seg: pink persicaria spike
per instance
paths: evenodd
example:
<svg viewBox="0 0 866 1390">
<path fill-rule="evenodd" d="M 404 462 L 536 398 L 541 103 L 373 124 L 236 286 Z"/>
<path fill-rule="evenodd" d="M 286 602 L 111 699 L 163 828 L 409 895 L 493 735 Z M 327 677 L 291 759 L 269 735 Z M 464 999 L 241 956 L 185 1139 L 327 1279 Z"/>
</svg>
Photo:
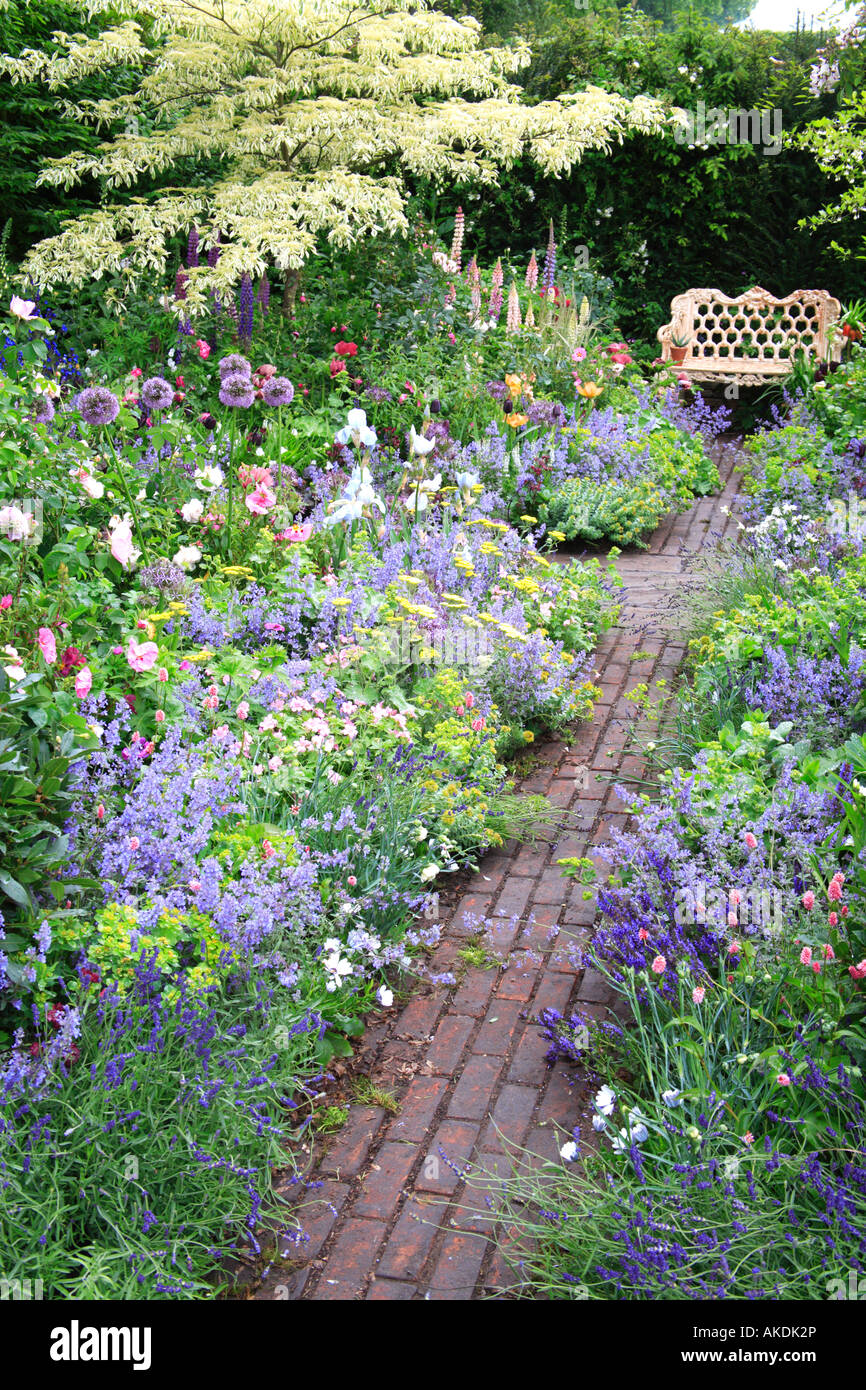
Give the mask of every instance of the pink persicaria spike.
<svg viewBox="0 0 866 1390">
<path fill-rule="evenodd" d="M 507 333 L 513 334 L 519 331 L 522 321 L 519 297 L 516 283 L 512 279 L 508 297 L 506 327 Z"/>
<path fill-rule="evenodd" d="M 498 258 L 492 274 L 492 285 L 500 290 L 504 282 L 504 274 L 501 262 L 501 258 Z"/>
<path fill-rule="evenodd" d="M 455 223 L 450 255 L 451 261 L 455 263 L 459 272 L 461 265 L 462 250 L 465 226 L 464 217 L 462 208 L 458 207 L 455 219 Z"/>
<path fill-rule="evenodd" d="M 526 286 L 530 291 L 534 291 L 538 283 L 539 269 L 534 250 L 533 249 L 526 272 L 525 280 Z"/>
</svg>

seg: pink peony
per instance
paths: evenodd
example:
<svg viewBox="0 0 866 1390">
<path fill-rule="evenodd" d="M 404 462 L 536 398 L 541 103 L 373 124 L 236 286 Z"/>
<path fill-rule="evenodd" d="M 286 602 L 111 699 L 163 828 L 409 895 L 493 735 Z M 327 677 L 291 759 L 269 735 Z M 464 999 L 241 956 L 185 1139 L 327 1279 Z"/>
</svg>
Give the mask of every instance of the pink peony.
<svg viewBox="0 0 866 1390">
<path fill-rule="evenodd" d="M 43 657 L 48 664 L 52 665 L 56 662 L 57 654 L 56 641 L 53 633 L 49 628 L 41 627 L 38 632 L 38 645 Z"/>
<path fill-rule="evenodd" d="M 137 643 L 134 638 L 130 638 L 126 653 L 128 663 L 133 670 L 140 673 L 152 669 L 158 659 L 159 651 L 157 644 L 153 642 Z"/>
<path fill-rule="evenodd" d="M 262 483 L 245 497 L 245 504 L 252 513 L 259 515 L 264 515 L 274 508 L 277 500 L 275 493 Z"/>
<path fill-rule="evenodd" d="M 92 687 L 93 679 L 89 667 L 85 666 L 78 671 L 75 680 L 74 687 L 76 696 L 81 699 L 86 697 L 89 693 Z"/>
</svg>

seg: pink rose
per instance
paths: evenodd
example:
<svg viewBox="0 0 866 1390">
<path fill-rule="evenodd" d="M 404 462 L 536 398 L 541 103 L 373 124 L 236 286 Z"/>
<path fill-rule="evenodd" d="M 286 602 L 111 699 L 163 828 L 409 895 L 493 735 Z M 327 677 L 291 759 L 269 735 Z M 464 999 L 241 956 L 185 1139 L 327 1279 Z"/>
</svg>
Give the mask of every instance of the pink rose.
<svg viewBox="0 0 866 1390">
<path fill-rule="evenodd" d="M 38 643 L 42 656 L 49 665 L 53 665 L 57 658 L 57 654 L 56 641 L 53 633 L 49 628 L 41 627 L 38 632 Z"/>
<path fill-rule="evenodd" d="M 92 687 L 93 679 L 89 667 L 83 666 L 76 675 L 74 686 L 76 696 L 81 699 L 86 697 L 89 693 Z"/>
<path fill-rule="evenodd" d="M 127 650 L 127 662 L 133 670 L 140 673 L 152 669 L 158 659 L 159 651 L 157 644 L 153 642 L 137 643 L 134 638 L 130 638 Z"/>
<path fill-rule="evenodd" d="M 195 345 L 198 350 L 198 354 L 202 360 L 206 360 L 209 356 L 212 350 L 209 344 L 205 341 L 200 339 L 195 341 Z"/>
<path fill-rule="evenodd" d="M 133 545 L 131 525 L 127 522 L 122 522 L 112 531 L 110 548 L 112 556 L 125 568 L 141 554 Z"/>
</svg>

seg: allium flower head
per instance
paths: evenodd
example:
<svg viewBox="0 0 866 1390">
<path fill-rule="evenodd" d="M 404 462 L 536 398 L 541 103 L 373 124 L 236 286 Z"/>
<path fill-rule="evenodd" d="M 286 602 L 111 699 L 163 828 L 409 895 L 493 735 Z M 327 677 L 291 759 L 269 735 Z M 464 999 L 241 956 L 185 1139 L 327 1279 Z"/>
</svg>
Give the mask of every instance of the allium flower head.
<svg viewBox="0 0 866 1390">
<path fill-rule="evenodd" d="M 52 399 L 47 393 L 39 393 L 35 399 L 31 411 L 31 418 L 34 423 L 41 424 L 49 424 L 55 417 L 55 408 Z"/>
<path fill-rule="evenodd" d="M 252 405 L 255 398 L 255 391 L 250 377 L 238 373 L 222 376 L 219 399 L 224 406 L 235 408 L 248 408 Z"/>
<path fill-rule="evenodd" d="M 294 387 L 287 377 L 275 376 L 267 381 L 262 389 L 262 397 L 266 405 L 273 407 L 289 406 L 294 398 Z"/>
<path fill-rule="evenodd" d="M 164 378 L 156 376 L 149 379 L 143 383 L 140 394 L 142 403 L 150 410 L 162 410 L 168 408 L 173 403 L 174 393 L 172 387 Z"/>
<path fill-rule="evenodd" d="M 76 398 L 75 405 L 85 422 L 97 426 L 104 426 L 114 421 L 119 413 L 120 404 L 116 396 L 102 385 L 85 388 Z"/>
<path fill-rule="evenodd" d="M 252 369 L 249 361 L 240 354 L 232 353 L 221 359 L 218 366 L 221 381 L 230 376 L 238 375 L 250 377 Z"/>
</svg>

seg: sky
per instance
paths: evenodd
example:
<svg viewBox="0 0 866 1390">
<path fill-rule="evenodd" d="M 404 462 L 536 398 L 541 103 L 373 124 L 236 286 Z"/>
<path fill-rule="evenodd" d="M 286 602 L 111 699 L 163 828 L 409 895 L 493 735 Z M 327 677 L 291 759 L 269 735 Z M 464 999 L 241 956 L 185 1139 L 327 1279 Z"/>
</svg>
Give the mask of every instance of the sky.
<svg viewBox="0 0 866 1390">
<path fill-rule="evenodd" d="M 771 30 L 778 32 L 795 28 L 798 12 L 807 25 L 814 20 L 815 29 L 834 27 L 839 27 L 838 21 L 845 13 L 845 6 L 842 0 L 757 0 L 749 18 L 740 26 Z"/>
</svg>

